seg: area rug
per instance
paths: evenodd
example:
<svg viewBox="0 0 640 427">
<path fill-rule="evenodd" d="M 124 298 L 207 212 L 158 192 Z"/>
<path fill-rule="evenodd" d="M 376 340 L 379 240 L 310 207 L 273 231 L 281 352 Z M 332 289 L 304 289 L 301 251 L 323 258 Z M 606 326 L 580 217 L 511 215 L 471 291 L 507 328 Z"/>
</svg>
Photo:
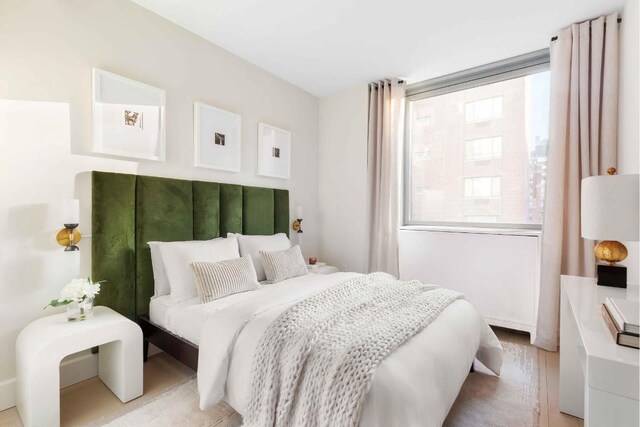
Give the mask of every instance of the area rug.
<svg viewBox="0 0 640 427">
<path fill-rule="evenodd" d="M 537 349 L 521 338 L 514 338 L 512 334 L 499 334 L 504 348 L 504 360 L 501 377 L 496 377 L 476 361 L 476 371 L 468 376 L 444 424 L 446 426 L 526 426 L 537 427 L 539 423 L 539 381 Z M 201 426 L 234 427 L 241 425 L 241 417 L 226 403 L 220 404 L 208 411 L 200 411 L 198 407 L 198 391 L 195 377 L 190 377 L 166 391 L 146 401 L 135 402 L 120 413 L 114 414 L 96 424 L 116 427 L 133 426 Z"/>
<path fill-rule="evenodd" d="M 175 385 L 168 390 L 148 400 L 135 401 L 119 412 L 102 419 L 91 425 L 100 426 L 120 427 L 131 426 L 167 426 L 185 426 L 207 427 L 211 426 L 222 427 L 235 427 L 241 425 L 241 417 L 229 405 L 224 402 L 207 411 L 201 411 L 198 406 L 199 400 L 197 386 L 197 381 L 194 375 Z"/>
</svg>

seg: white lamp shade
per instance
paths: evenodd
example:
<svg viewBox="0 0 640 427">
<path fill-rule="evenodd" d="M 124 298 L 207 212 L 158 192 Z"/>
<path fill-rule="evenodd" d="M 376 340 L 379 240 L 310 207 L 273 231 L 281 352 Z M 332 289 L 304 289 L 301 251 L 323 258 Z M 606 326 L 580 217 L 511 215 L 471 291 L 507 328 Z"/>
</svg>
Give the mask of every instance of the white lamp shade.
<svg viewBox="0 0 640 427">
<path fill-rule="evenodd" d="M 639 198 L 640 186 L 639 181 L 640 175 L 606 175 L 589 177 L 582 180 L 581 195 L 581 229 L 582 237 L 594 240 L 639 241 L 640 217 Z"/>
<path fill-rule="evenodd" d="M 79 224 L 79 199 L 62 199 L 62 224 Z"/>
</svg>

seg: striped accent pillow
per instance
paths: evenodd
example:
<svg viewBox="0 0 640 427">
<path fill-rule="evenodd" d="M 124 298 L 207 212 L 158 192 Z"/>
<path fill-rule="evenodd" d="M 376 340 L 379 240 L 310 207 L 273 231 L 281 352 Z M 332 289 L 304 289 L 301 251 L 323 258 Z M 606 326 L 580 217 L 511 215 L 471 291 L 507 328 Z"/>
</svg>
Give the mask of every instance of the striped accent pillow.
<svg viewBox="0 0 640 427">
<path fill-rule="evenodd" d="M 257 290 L 260 286 L 257 280 L 255 269 L 250 257 L 245 257 L 214 262 L 204 261 L 194 261 L 189 264 L 195 281 L 198 295 L 202 303 L 206 303 L 233 294 L 248 291 Z"/>
<path fill-rule="evenodd" d="M 261 261 L 266 274 L 267 282 L 271 284 L 287 279 L 307 274 L 308 272 L 305 261 L 303 257 L 299 246 L 297 245 L 292 248 L 280 251 L 260 251 Z"/>
</svg>

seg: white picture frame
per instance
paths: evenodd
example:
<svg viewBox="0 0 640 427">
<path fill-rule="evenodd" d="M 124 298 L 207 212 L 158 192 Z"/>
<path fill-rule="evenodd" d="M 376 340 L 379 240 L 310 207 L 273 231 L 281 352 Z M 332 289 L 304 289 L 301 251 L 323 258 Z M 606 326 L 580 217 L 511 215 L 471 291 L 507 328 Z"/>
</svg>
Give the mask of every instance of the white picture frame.
<svg viewBox="0 0 640 427">
<path fill-rule="evenodd" d="M 258 175 L 268 177 L 273 177 L 283 179 L 290 179 L 291 169 L 291 132 L 265 123 L 259 123 L 258 128 Z"/>
<path fill-rule="evenodd" d="M 199 102 L 194 102 L 194 166 L 230 172 L 240 172 L 241 168 L 241 115 Z"/>
<path fill-rule="evenodd" d="M 92 68 L 92 149 L 93 153 L 122 157 L 158 161 L 164 161 L 166 153 L 165 140 L 165 120 L 166 94 L 164 90 L 97 68 Z"/>
</svg>

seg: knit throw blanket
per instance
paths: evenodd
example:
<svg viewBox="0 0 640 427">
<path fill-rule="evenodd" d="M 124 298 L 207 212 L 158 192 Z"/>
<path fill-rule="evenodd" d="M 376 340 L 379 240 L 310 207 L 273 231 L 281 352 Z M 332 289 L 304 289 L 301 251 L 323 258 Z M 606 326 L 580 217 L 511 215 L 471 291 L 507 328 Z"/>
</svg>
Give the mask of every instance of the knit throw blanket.
<svg viewBox="0 0 640 427">
<path fill-rule="evenodd" d="M 463 297 L 460 293 L 415 281 L 401 281 L 385 273 L 372 273 L 346 282 L 296 303 L 280 315 L 269 327 L 259 343 L 253 362 L 251 395 L 244 420 L 246 426 L 357 426 L 365 396 L 369 389 L 376 366 L 395 349 L 429 325 L 451 302 Z"/>
</svg>

